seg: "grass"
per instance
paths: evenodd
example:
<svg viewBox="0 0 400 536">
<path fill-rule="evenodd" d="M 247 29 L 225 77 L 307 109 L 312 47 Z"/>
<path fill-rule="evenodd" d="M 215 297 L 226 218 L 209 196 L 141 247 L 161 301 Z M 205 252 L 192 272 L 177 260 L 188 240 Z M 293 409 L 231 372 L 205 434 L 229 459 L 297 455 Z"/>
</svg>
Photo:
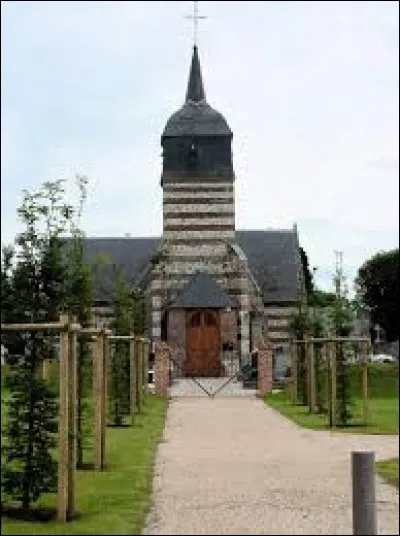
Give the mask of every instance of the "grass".
<svg viewBox="0 0 400 536">
<path fill-rule="evenodd" d="M 391 459 L 376 462 L 376 468 L 379 475 L 387 482 L 399 488 L 399 458 L 395 458 Z"/>
<path fill-rule="evenodd" d="M 108 428 L 106 439 L 106 470 L 102 472 L 88 471 L 77 471 L 76 488 L 76 509 L 79 515 L 77 519 L 72 520 L 66 524 L 56 521 L 41 522 L 23 521 L 2 517 L 1 534 L 29 535 L 34 534 L 70 535 L 81 534 L 93 535 L 100 534 L 140 534 L 142 529 L 149 506 L 152 484 L 154 458 L 157 446 L 161 439 L 165 421 L 166 399 L 149 394 L 141 415 L 137 415 L 134 427 Z M 35 507 L 56 507 L 56 495 L 52 494 L 40 499 Z"/>
<path fill-rule="evenodd" d="M 399 434 L 399 398 L 374 398 L 370 400 L 370 422 L 366 425 L 362 425 L 362 399 L 354 399 L 354 406 L 351 412 L 355 415 L 350 421 L 347 427 L 338 427 L 334 429 L 335 431 L 367 434 Z M 265 400 L 267 404 L 300 426 L 310 429 L 319 430 L 332 430 L 329 426 L 327 414 L 310 414 L 307 406 L 293 406 L 284 392 L 280 392 L 267 396 Z"/>
</svg>

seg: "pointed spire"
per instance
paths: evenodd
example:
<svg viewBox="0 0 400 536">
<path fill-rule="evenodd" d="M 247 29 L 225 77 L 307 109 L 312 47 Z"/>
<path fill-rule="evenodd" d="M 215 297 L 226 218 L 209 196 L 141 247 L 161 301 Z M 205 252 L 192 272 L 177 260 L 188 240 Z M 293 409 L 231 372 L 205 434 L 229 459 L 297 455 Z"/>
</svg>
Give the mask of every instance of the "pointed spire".
<svg viewBox="0 0 400 536">
<path fill-rule="evenodd" d="M 186 102 L 205 102 L 206 98 L 202 79 L 200 63 L 196 44 L 193 49 L 193 53 L 191 65 L 186 96 Z"/>
</svg>

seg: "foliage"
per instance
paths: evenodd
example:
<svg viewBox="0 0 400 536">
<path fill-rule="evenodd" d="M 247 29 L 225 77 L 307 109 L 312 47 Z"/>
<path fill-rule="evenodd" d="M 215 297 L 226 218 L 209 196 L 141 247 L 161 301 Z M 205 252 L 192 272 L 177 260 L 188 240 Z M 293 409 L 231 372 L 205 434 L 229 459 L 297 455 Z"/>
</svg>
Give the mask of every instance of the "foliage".
<svg viewBox="0 0 400 536">
<path fill-rule="evenodd" d="M 81 280 L 88 281 L 79 257 L 71 255 L 69 265 L 66 259 L 70 253 L 66 247 L 64 237 L 68 233 L 72 233 L 71 251 L 78 246 L 80 234 L 76 223 L 79 219 L 85 194 L 86 178 L 76 177 L 81 196 L 78 209 L 66 200 L 65 180 L 47 181 L 35 192 L 23 191 L 23 201 L 17 213 L 23 225 L 23 231 L 15 239 L 15 256 L 11 256 L 11 249 L 3 249 L 2 268 L 2 295 L 5 299 L 5 305 L 2 309 L 2 322 L 32 323 L 56 321 L 63 310 L 75 311 L 71 299 L 71 292 L 80 308 L 87 304 L 86 295 L 82 289 Z M 54 391 L 49 384 L 40 378 L 44 360 L 55 357 L 55 337 L 36 332 L 28 333 L 13 332 L 2 336 L 2 342 L 8 350 L 7 360 L 10 370 L 7 376 L 7 383 L 10 389 L 9 408 L 9 418 L 5 427 L 3 448 L 4 460 L 2 487 L 9 497 L 21 501 L 23 508 L 27 509 L 45 492 L 52 491 L 56 480 L 55 465 L 51 455 L 51 449 L 54 445 L 54 436 L 57 411 Z"/>
<path fill-rule="evenodd" d="M 319 308 L 323 308 L 332 307 L 336 299 L 335 293 L 322 290 L 314 288 L 314 289 L 309 299 L 309 304 L 314 307 Z"/>
<path fill-rule="evenodd" d="M 323 337 L 328 326 L 324 326 L 318 309 L 327 308 L 329 324 L 333 329 L 332 336 L 345 337 L 349 335 L 352 329 L 353 310 L 347 295 L 344 274 L 341 266 L 337 266 L 334 278 L 335 293 L 322 291 L 315 288 L 309 268 L 307 255 L 301 248 L 301 256 L 306 285 L 307 297 L 300 304 L 297 312 L 293 315 L 290 325 L 290 331 L 293 337 L 298 340 L 303 340 L 308 337 L 315 338 Z M 346 372 L 346 357 L 341 344 L 336 347 L 337 363 L 337 421 L 345 424 L 350 415 L 350 409 L 351 403 L 348 391 L 348 380 Z M 303 406 L 308 404 L 307 384 L 306 349 L 304 344 L 298 344 L 297 349 L 297 398 Z M 327 411 L 324 392 L 325 387 L 322 358 L 322 347 L 315 344 L 315 365 L 316 399 L 317 411 L 323 412 Z"/>
<path fill-rule="evenodd" d="M 14 254 L 14 249 L 9 246 L 5 246 L 2 248 L 1 267 L 1 322 L 4 323 L 7 317 L 12 309 L 13 305 L 12 292 L 12 266 Z"/>
<path fill-rule="evenodd" d="M 319 317 L 314 314 L 314 309 L 309 308 L 307 303 L 300 303 L 298 310 L 292 317 L 289 326 L 290 333 L 295 340 L 304 340 L 308 337 L 323 337 L 323 326 Z M 304 343 L 297 345 L 297 398 L 302 405 L 306 405 L 309 403 L 307 391 L 306 374 L 307 374 L 306 361 L 306 351 Z M 322 383 L 320 370 L 321 363 L 317 353 L 315 361 L 316 366 L 315 370 L 317 386 L 316 394 L 317 402 L 317 406 L 320 407 L 319 401 L 321 398 Z"/>
<path fill-rule="evenodd" d="M 139 334 L 146 335 L 146 309 L 145 298 L 144 293 L 136 289 L 132 289 L 133 301 L 133 328 L 135 333 Z"/>
<path fill-rule="evenodd" d="M 298 311 L 292 317 L 289 326 L 290 333 L 295 340 L 304 340 L 310 330 L 309 316 L 307 307 L 300 303 Z M 296 345 L 297 351 L 297 357 L 296 361 L 297 365 L 297 398 L 301 404 L 306 405 L 307 403 L 307 394 L 305 378 L 306 373 L 305 362 L 305 357 L 304 344 Z"/>
<path fill-rule="evenodd" d="M 65 306 L 69 313 L 75 316 L 79 324 L 83 327 L 89 327 L 91 322 L 91 311 L 93 300 L 93 279 L 91 266 L 84 262 L 84 234 L 80 227 L 80 223 L 87 194 L 87 178 L 83 176 L 77 176 L 76 180 L 79 191 L 78 204 L 70 223 L 70 230 L 73 238 L 65 244 L 66 293 Z M 90 345 L 88 340 L 81 337 L 78 339 L 77 356 L 77 468 L 81 467 L 83 463 L 83 451 L 84 441 L 88 439 L 90 432 L 89 428 L 83 429 L 83 423 L 87 421 L 82 416 L 90 410 L 85 402 L 88 395 L 92 368 Z"/>
<path fill-rule="evenodd" d="M 76 471 L 76 502 L 80 515 L 70 521 L 66 525 L 55 520 L 42 523 L 27 521 L 6 517 L 3 508 L 1 528 L 2 534 L 82 535 L 111 534 L 120 535 L 142 534 L 150 502 L 154 468 L 154 459 L 157 446 L 162 438 L 167 401 L 163 397 L 149 396 L 146 402 L 146 410 L 136 416 L 135 426 L 109 429 L 107 433 L 107 462 L 113 471 Z M 56 494 L 48 494 L 39 500 L 36 506 L 50 509 L 56 507 L 57 499 Z"/>
<path fill-rule="evenodd" d="M 110 412 L 112 423 L 116 426 L 122 425 L 123 421 L 123 416 L 129 412 L 130 374 L 129 344 L 125 341 L 116 341 L 111 354 Z M 134 325 L 134 314 L 135 304 L 131 286 L 126 281 L 121 271 L 116 269 L 115 288 L 115 295 L 112 328 L 116 335 L 128 335 L 132 334 Z"/>
<path fill-rule="evenodd" d="M 6 495 L 22 503 L 22 508 L 29 509 L 32 503 L 38 499 L 42 493 L 52 491 L 56 481 L 56 470 L 50 449 L 54 444 L 57 410 L 55 396 L 49 387 L 40 377 L 43 360 L 51 356 L 52 346 L 48 338 L 41 333 L 29 332 L 16 332 L 3 335 L 2 340 L 8 351 L 8 363 L 12 366 L 7 378 L 10 395 L 8 402 L 9 414 L 5 428 L 2 450 L 4 465 L 2 469 L 2 490 Z M 65 273 L 61 259 L 61 234 L 67 226 L 72 213 L 72 207 L 63 201 L 63 190 L 62 181 L 47 182 L 35 193 L 23 192 L 23 201 L 17 213 L 25 229 L 16 237 L 16 250 L 15 265 L 11 271 L 11 257 L 5 251 L 3 255 L 2 280 L 5 275 L 3 291 L 8 287 L 9 297 L 2 315 L 2 322 L 39 322 L 55 320 L 65 297 L 64 287 Z"/>
<path fill-rule="evenodd" d="M 376 468 L 379 475 L 386 481 L 390 484 L 395 486 L 399 489 L 399 458 L 391 458 L 393 459 L 381 460 L 376 463 Z"/>
<path fill-rule="evenodd" d="M 370 311 L 372 325 L 378 324 L 385 332 L 387 341 L 399 340 L 399 331 L 398 320 L 400 313 L 399 272 L 399 248 L 388 251 L 378 253 L 365 262 L 358 271 L 356 282 L 357 294 L 360 300 Z"/>
<path fill-rule="evenodd" d="M 336 267 L 333 280 L 336 291 L 336 298 L 330 310 L 331 311 L 332 323 L 334 330 L 333 334 L 337 337 L 349 337 L 352 327 L 352 312 L 351 305 L 347 297 L 347 291 L 345 277 L 341 263 L 338 263 Z M 347 371 L 347 362 L 343 344 L 335 344 L 336 368 L 336 385 L 337 389 L 336 394 L 336 399 L 337 403 L 336 408 L 336 422 L 344 427 L 351 417 L 351 413 L 350 409 L 352 404 L 349 386 L 349 379 Z M 330 419 L 332 424 L 332 416 L 330 413 Z"/>
<path fill-rule="evenodd" d="M 31 369 L 29 365 L 25 367 L 19 367 L 17 373 L 14 369 L 7 379 L 8 386 L 12 394 L 8 402 L 8 425 L 6 425 L 6 436 L 10 444 L 4 446 L 3 450 L 7 458 L 7 462 L 2 470 L 2 491 L 21 502 L 24 508 L 28 510 L 30 503 L 37 500 L 44 491 L 54 491 L 56 486 L 56 464 L 50 454 L 50 450 L 56 446 L 55 434 L 57 430 L 57 408 L 55 398 L 47 387 L 45 382 L 37 378 L 33 382 Z M 26 408 L 30 408 L 30 414 L 26 416 Z"/>
<path fill-rule="evenodd" d="M 306 296 L 310 296 L 313 294 L 314 288 L 313 276 L 310 270 L 309 265 L 308 257 L 305 251 L 302 247 L 299 247 L 300 259 L 301 261 L 304 280 L 304 284 Z"/>
</svg>

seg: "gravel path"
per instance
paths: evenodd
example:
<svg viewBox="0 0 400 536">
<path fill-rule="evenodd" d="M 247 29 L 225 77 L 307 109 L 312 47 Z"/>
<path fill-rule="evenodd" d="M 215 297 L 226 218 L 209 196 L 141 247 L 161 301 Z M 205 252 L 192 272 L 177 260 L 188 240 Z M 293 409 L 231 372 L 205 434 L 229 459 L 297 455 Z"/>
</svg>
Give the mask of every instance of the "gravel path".
<svg viewBox="0 0 400 536">
<path fill-rule="evenodd" d="M 157 455 L 153 502 L 144 534 L 186 535 L 213 534 L 352 534 L 351 509 L 350 453 L 353 450 L 375 450 L 377 460 L 398 456 L 399 436 L 364 436 L 301 429 L 255 398 L 177 398 L 170 401 L 164 438 Z M 399 495 L 395 489 L 377 479 L 378 534 L 399 534 Z"/>
</svg>

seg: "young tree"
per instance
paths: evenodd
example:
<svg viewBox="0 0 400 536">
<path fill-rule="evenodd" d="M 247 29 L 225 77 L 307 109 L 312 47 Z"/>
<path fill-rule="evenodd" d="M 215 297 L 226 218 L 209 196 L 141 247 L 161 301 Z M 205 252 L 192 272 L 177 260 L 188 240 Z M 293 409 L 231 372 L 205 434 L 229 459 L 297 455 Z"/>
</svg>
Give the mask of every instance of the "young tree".
<svg viewBox="0 0 400 536">
<path fill-rule="evenodd" d="M 117 341 L 113 348 L 111 365 L 110 411 L 112 422 L 115 426 L 119 426 L 123 424 L 123 416 L 129 413 L 130 375 L 129 345 L 124 341 Z M 116 335 L 128 335 L 132 333 L 134 324 L 135 303 L 131 286 L 127 283 L 121 271 L 115 269 L 115 295 L 112 327 Z"/>
<path fill-rule="evenodd" d="M 292 316 L 289 327 L 292 336 L 296 341 L 305 340 L 306 336 L 311 336 L 312 332 L 312 325 L 308 307 L 306 303 L 300 303 L 298 311 Z M 297 396 L 302 405 L 307 405 L 306 371 L 305 350 L 305 344 L 297 344 Z"/>
<path fill-rule="evenodd" d="M 351 304 L 347 297 L 346 279 L 343 270 L 341 253 L 339 252 L 333 280 L 335 289 L 336 298 L 331 309 L 331 316 L 334 329 L 334 335 L 337 337 L 348 337 L 352 329 L 352 311 Z M 343 343 L 336 343 L 336 349 L 337 393 L 337 423 L 343 426 L 346 426 L 351 416 L 350 408 L 352 403 L 349 382 L 349 376 L 346 365 L 346 356 Z"/>
<path fill-rule="evenodd" d="M 12 309 L 12 276 L 14 251 L 13 247 L 9 246 L 2 246 L 1 265 L 1 322 L 4 323 L 7 317 Z"/>
<path fill-rule="evenodd" d="M 133 328 L 135 333 L 139 334 L 146 335 L 146 306 L 145 297 L 143 293 L 138 289 L 132 289 L 133 307 Z"/>
<path fill-rule="evenodd" d="M 42 362 L 49 353 L 49 343 L 41 332 L 12 333 L 2 337 L 9 353 L 9 362 L 12 366 L 7 379 L 10 395 L 8 402 L 8 417 L 4 432 L 2 451 L 4 462 L 2 474 L 2 488 L 5 494 L 21 502 L 26 510 L 45 492 L 54 491 L 56 482 L 56 465 L 49 450 L 55 445 L 54 433 L 57 429 L 57 408 L 55 394 L 41 378 L 39 373 Z M 3 322 L 40 322 L 52 320 L 64 296 L 63 291 L 64 273 L 61 261 L 60 235 L 67 225 L 71 214 L 71 207 L 62 201 L 62 181 L 45 183 L 39 191 L 32 194 L 24 190 L 22 204 L 17 213 L 25 229 L 17 236 L 16 243 L 17 249 L 16 264 L 6 283 L 9 288 L 9 303 L 2 316 Z"/>
<path fill-rule="evenodd" d="M 77 322 L 83 327 L 89 327 L 91 320 L 91 312 L 93 301 L 93 277 L 91 265 L 84 263 L 84 234 L 81 228 L 81 219 L 85 202 L 87 197 L 87 177 L 78 175 L 75 180 L 79 191 L 78 204 L 70 223 L 70 230 L 72 237 L 65 245 L 65 254 L 64 259 L 66 274 L 66 288 L 65 307 L 72 315 L 76 316 Z M 85 442 L 91 432 L 85 424 L 89 422 L 90 405 L 88 404 L 87 399 L 90 389 L 90 382 L 92 367 L 89 339 L 80 337 L 78 341 L 77 356 L 77 468 L 82 467 Z"/>
<path fill-rule="evenodd" d="M 308 257 L 304 249 L 300 246 L 299 250 L 304 280 L 304 284 L 306 296 L 309 297 L 311 296 L 314 290 L 314 285 L 313 274 L 310 269 Z"/>
<path fill-rule="evenodd" d="M 80 235 L 77 224 L 85 197 L 85 179 L 77 177 L 81 195 L 78 209 L 66 201 L 65 181 L 45 182 L 37 192 L 31 193 L 24 191 L 22 204 L 17 213 L 25 229 L 16 238 L 16 263 L 12 270 L 10 256 L 3 253 L 2 274 L 2 294 L 7 292 L 9 296 L 2 314 L 2 322 L 43 322 L 56 321 L 63 310 L 76 313 L 73 303 L 82 309 L 87 303 L 88 287 L 86 270 L 77 254 Z M 12 371 L 7 381 L 10 389 L 9 409 L 3 446 L 4 464 L 2 475 L 2 488 L 7 495 L 22 502 L 22 506 L 26 509 L 44 493 L 54 490 L 56 481 L 56 467 L 49 451 L 55 445 L 54 434 L 57 429 L 57 412 L 56 395 L 48 384 L 39 377 L 43 360 L 51 356 L 54 351 L 53 338 L 38 332 L 8 334 L 3 337 Z M 73 240 L 68 242 L 71 250 L 66 254 L 65 234 L 72 234 Z"/>
</svg>

